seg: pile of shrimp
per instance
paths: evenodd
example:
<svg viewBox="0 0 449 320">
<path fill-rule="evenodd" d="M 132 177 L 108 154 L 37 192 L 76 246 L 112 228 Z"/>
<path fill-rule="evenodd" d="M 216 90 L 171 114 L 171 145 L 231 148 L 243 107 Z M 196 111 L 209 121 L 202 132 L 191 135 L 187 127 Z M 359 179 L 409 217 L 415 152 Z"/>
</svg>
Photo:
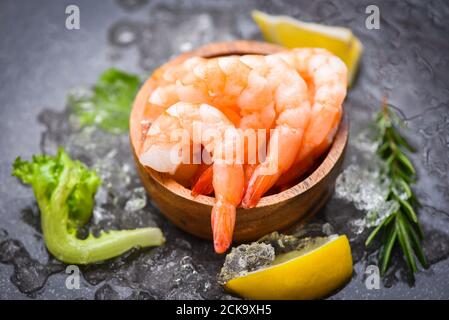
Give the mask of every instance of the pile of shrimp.
<svg viewBox="0 0 449 320">
<path fill-rule="evenodd" d="M 208 59 L 197 57 L 190 58 L 180 64 L 164 68 L 158 74 L 157 86 L 150 95 L 146 107 L 149 125 L 139 157 L 142 164 L 160 172 L 167 172 L 181 179 L 192 180 L 192 195 L 215 193 L 215 203 L 212 210 L 211 219 L 215 252 L 224 253 L 231 245 L 236 216 L 236 207 L 251 208 L 256 206 L 262 196 L 273 187 L 285 186 L 301 177 L 331 145 L 342 115 L 342 104 L 346 96 L 347 80 L 347 68 L 339 58 L 324 49 L 300 48 L 265 56 L 259 55 L 229 56 Z M 238 129 L 274 129 L 266 144 L 257 143 L 256 148 L 265 148 L 266 158 L 253 161 L 223 161 L 223 156 L 233 143 L 224 143 L 225 131 L 234 131 Z M 204 129 L 213 128 L 219 137 L 212 140 L 200 137 L 194 142 L 201 144 L 202 150 L 211 155 L 211 164 L 202 163 L 186 165 L 172 160 L 173 148 L 193 144 L 192 140 L 180 142 L 171 138 L 172 133 L 179 128 L 193 134 L 195 125 Z"/>
</svg>

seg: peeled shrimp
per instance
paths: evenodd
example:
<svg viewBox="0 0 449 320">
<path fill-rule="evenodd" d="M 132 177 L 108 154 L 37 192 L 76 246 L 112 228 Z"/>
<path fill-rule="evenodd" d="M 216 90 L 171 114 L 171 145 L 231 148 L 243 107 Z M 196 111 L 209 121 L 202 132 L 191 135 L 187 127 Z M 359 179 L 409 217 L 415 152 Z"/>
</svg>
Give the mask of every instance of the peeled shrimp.
<svg viewBox="0 0 449 320">
<path fill-rule="evenodd" d="M 225 155 L 233 154 L 233 150 L 228 150 L 234 143 L 226 141 L 225 136 L 229 131 L 233 132 L 235 128 L 231 121 L 219 110 L 207 104 L 195 104 L 183 102 L 178 102 L 164 111 L 151 125 L 149 130 L 139 159 L 142 164 L 160 172 L 167 172 L 173 174 L 181 164 L 181 156 L 182 150 L 190 150 L 191 142 L 203 145 L 206 150 L 212 154 L 213 168 L 213 184 L 216 200 L 212 210 L 211 219 L 215 250 L 218 254 L 225 252 L 231 244 L 235 222 L 236 208 L 239 204 L 243 195 L 244 177 L 242 165 L 235 158 L 227 159 Z M 200 135 L 195 136 L 194 131 L 199 129 Z M 213 132 L 213 139 L 206 133 Z"/>
<path fill-rule="evenodd" d="M 152 122 L 169 107 L 177 102 L 182 101 L 178 95 L 177 82 L 182 81 L 191 81 L 192 73 L 193 68 L 199 64 L 204 63 L 206 59 L 198 57 L 193 57 L 188 59 L 182 63 L 167 67 L 157 70 L 157 75 L 153 77 L 157 80 L 157 87 L 152 92 L 148 99 L 146 107 L 146 121 Z M 201 102 L 207 103 L 207 99 Z"/>
<path fill-rule="evenodd" d="M 278 181 L 277 185 L 281 185 L 287 183 L 296 179 L 303 174 L 313 165 L 314 161 L 330 147 L 339 125 L 342 114 L 342 104 L 346 95 L 347 67 L 340 59 L 325 49 L 300 48 L 291 51 L 275 54 L 279 56 L 291 66 L 295 68 L 306 81 L 309 88 L 310 99 L 313 106 L 311 120 L 305 131 L 303 144 L 295 159 L 294 164 L 291 169 L 284 174 Z"/>
<path fill-rule="evenodd" d="M 240 203 L 247 208 L 255 206 L 263 195 L 274 185 L 294 179 L 307 170 L 318 156 L 328 148 L 332 141 L 340 121 L 342 104 L 346 94 L 346 67 L 342 61 L 324 49 L 295 49 L 268 56 L 251 55 L 223 57 L 210 59 L 192 58 L 179 65 L 166 68 L 158 75 L 159 85 L 150 95 L 148 108 L 153 108 L 154 121 L 149 129 L 140 158 L 141 163 L 159 171 L 173 173 L 180 169 L 180 164 L 170 160 L 168 149 L 179 153 L 181 148 L 192 145 L 192 140 L 172 141 L 169 137 L 170 133 L 182 128 L 192 133 L 193 123 L 198 123 L 205 128 L 218 129 L 220 139 L 214 143 L 204 140 L 193 142 L 201 144 L 212 156 L 213 163 L 209 167 L 203 163 L 195 168 L 196 172 L 186 176 L 196 178 L 191 194 L 210 193 L 215 190 L 215 203 L 212 213 L 212 223 L 215 251 L 221 253 L 230 246 L 235 220 L 236 208 Z M 242 164 L 234 158 L 231 162 L 223 161 L 217 150 L 229 152 L 232 145 L 224 142 L 224 130 L 274 129 L 274 133 L 269 137 L 268 147 L 262 144 L 260 138 L 255 141 L 256 150 L 267 150 L 266 159 L 257 158 L 255 163 L 249 161 L 249 143 L 245 144 L 245 160 Z"/>
<path fill-rule="evenodd" d="M 265 57 L 254 55 L 246 56 L 232 56 L 207 59 L 194 57 L 187 60 L 183 63 L 165 69 L 159 77 L 159 85 L 150 96 L 148 108 L 153 108 L 159 113 L 177 101 L 196 103 L 202 102 L 207 103 L 221 110 L 235 125 L 243 130 L 263 128 L 270 129 L 275 119 L 275 110 L 272 101 L 272 89 L 260 73 L 263 69 L 267 74 L 268 67 L 261 68 L 265 63 Z M 197 178 L 192 190 L 192 195 L 212 193 L 212 167 Z M 267 138 L 261 139 L 257 138 L 249 144 L 258 150 L 260 145 L 264 143 Z M 265 103 L 261 101 L 255 102 L 254 96 L 263 95 L 269 100 Z"/>
<path fill-rule="evenodd" d="M 281 174 L 287 171 L 291 166 L 302 144 L 303 135 L 306 127 L 309 121 L 310 113 L 310 102 L 306 83 L 293 68 L 280 58 L 272 55 L 273 56 L 266 56 L 264 67 L 268 68 L 265 78 L 272 95 L 271 103 L 274 105 L 275 119 L 275 131 L 271 136 L 269 141 L 266 159 L 256 167 L 250 179 L 242 202 L 242 206 L 247 208 L 255 206 L 266 191 L 272 187 Z M 253 97 L 249 98 L 248 104 L 258 104 L 262 96 L 258 93 L 253 93 Z M 250 85 L 247 89 L 251 90 Z"/>
<path fill-rule="evenodd" d="M 311 111 L 310 123 L 303 119 L 302 125 L 306 124 L 303 141 L 293 161 L 288 160 L 290 155 L 283 153 L 281 160 L 285 158 L 284 166 L 279 168 L 274 174 L 266 175 L 260 175 L 260 169 L 256 169 L 248 184 L 247 190 L 242 205 L 248 208 L 256 205 L 261 196 L 277 181 L 277 185 L 288 183 L 307 171 L 313 164 L 316 158 L 328 148 L 332 142 L 341 118 L 342 104 L 346 94 L 346 86 L 347 68 L 341 60 L 329 52 L 323 49 L 303 48 L 277 54 L 270 57 L 277 57 L 296 70 L 306 82 L 307 86 L 308 98 L 313 107 Z M 255 108 L 255 117 L 247 115 L 243 123 L 260 115 L 265 111 L 264 107 L 270 99 L 269 91 L 258 90 L 260 91 L 250 93 L 248 98 L 244 96 L 248 91 L 243 91 L 241 99 L 247 98 L 250 111 L 252 101 L 257 101 L 259 108 Z M 261 56 L 245 56 L 240 59 L 246 62 L 254 71 L 266 66 L 270 66 Z M 294 152 L 291 148 L 292 144 L 285 143 L 286 147 L 279 146 L 282 153 L 288 150 Z M 282 79 L 283 74 L 279 74 L 269 81 L 276 87 L 276 79 Z M 269 166 L 270 161 L 266 162 L 259 167 Z M 281 137 L 282 141 L 291 142 L 292 140 Z M 245 110 L 245 105 L 240 105 L 241 109 Z M 251 97 L 258 96 L 257 100 Z M 264 126 L 259 123 L 259 128 Z M 259 80 L 253 78 L 253 82 Z M 276 62 L 272 61 L 271 66 Z"/>
<path fill-rule="evenodd" d="M 236 102 L 241 118 L 239 127 L 243 129 L 269 129 L 275 127 L 275 132 L 269 142 L 266 160 L 258 166 L 247 164 L 245 168 L 246 176 L 248 176 L 246 185 L 256 191 L 254 194 L 255 202 L 273 185 L 278 177 L 289 168 L 300 146 L 304 129 L 309 119 L 310 107 L 308 96 L 307 87 L 304 81 L 293 68 L 278 57 L 249 55 L 238 58 L 250 69 L 245 87 L 237 98 Z M 205 190 L 211 191 L 207 186 L 210 182 L 211 173 L 209 168 L 199 179 L 193 188 L 193 194 L 201 193 Z M 258 139 L 256 143 L 259 150 L 262 141 Z M 249 203 L 254 200 L 247 199 Z M 244 201 L 243 206 L 248 205 Z"/>
<path fill-rule="evenodd" d="M 159 114 L 174 103 L 180 101 L 194 103 L 206 103 L 214 106 L 224 113 L 235 125 L 239 125 L 240 117 L 236 103 L 238 97 L 246 85 L 247 78 L 250 68 L 240 61 L 239 57 L 234 56 L 211 59 L 207 59 L 196 57 L 189 58 L 181 64 L 169 67 L 162 71 L 162 75 L 159 77 L 158 86 L 152 93 L 149 98 L 149 103 L 146 108 L 155 110 L 154 114 Z"/>
</svg>

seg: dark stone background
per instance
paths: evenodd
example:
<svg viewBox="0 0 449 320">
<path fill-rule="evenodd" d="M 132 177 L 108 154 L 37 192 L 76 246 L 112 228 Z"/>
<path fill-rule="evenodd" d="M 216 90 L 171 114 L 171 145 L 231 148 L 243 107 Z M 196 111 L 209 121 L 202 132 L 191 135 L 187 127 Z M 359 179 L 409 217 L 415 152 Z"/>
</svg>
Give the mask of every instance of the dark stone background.
<svg viewBox="0 0 449 320">
<path fill-rule="evenodd" d="M 449 162 L 449 41 L 449 4 L 445 1 L 206 1 L 128 1 L 48 0 L 33 1 L 3 0 L 0 5 L 0 249 L 0 299 L 20 298 L 59 299 L 84 298 L 229 298 L 212 282 L 222 261 L 211 253 L 211 246 L 176 229 L 156 213 L 156 221 L 169 239 L 165 247 L 129 255 L 101 266 L 83 269 L 83 278 L 80 290 L 66 290 L 62 265 L 47 256 L 38 227 L 38 215 L 26 213 L 35 201 L 30 189 L 22 186 L 10 175 L 12 162 L 18 154 L 26 158 L 41 151 L 41 135 L 46 129 L 36 118 L 46 109 L 62 112 L 67 93 L 74 85 L 93 84 L 100 73 L 111 65 L 146 77 L 155 66 L 182 50 L 212 41 L 239 38 L 261 39 L 249 15 L 250 10 L 256 8 L 275 14 L 287 14 L 305 20 L 350 27 L 363 42 L 365 50 L 359 77 L 345 104 L 352 126 L 352 136 L 369 121 L 373 112 L 379 107 L 383 96 L 388 95 L 390 103 L 401 111 L 410 128 L 409 137 L 420 150 L 413 158 L 421 178 L 416 190 L 424 205 L 420 212 L 426 231 L 425 250 L 433 264 L 429 270 L 421 271 L 412 286 L 404 280 L 403 266 L 399 265 L 380 290 L 366 290 L 364 283 L 363 269 L 374 257 L 355 242 L 353 248 L 357 261 L 352 281 L 332 298 L 343 299 L 402 298 L 449 298 L 448 222 L 449 184 L 448 172 Z M 191 268 L 198 277 L 189 278 L 191 282 L 177 291 L 166 283 L 159 284 L 151 275 L 156 260 L 163 269 L 169 261 L 180 262 L 183 267 Z M 337 231 L 344 232 L 348 206 L 333 199 L 318 217 L 319 221 L 330 221 Z M 81 12 L 81 29 L 74 31 L 65 30 L 65 7 L 70 4 L 79 5 Z M 381 30 L 365 29 L 365 7 L 370 4 L 379 5 L 381 12 Z M 205 294 L 191 295 L 192 291 L 200 290 L 196 283 L 209 279 L 212 284 Z M 34 279 L 46 280 L 33 291 L 19 283 L 33 283 Z M 147 272 L 150 278 L 118 279 L 114 274 L 127 278 Z M 188 255 L 191 262 L 176 258 L 177 252 Z M 124 29 L 132 31 L 132 37 L 116 35 Z M 135 283 L 152 282 L 153 286 L 146 285 L 141 288 Z M 345 162 L 350 163 L 354 159 L 350 153 Z"/>
</svg>

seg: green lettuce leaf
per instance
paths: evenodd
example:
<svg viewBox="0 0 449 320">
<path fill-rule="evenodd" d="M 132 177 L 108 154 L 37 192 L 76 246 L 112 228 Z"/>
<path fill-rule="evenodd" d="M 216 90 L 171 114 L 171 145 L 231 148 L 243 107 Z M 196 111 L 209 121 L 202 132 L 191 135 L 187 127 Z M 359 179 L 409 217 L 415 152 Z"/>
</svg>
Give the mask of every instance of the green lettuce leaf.
<svg viewBox="0 0 449 320">
<path fill-rule="evenodd" d="M 33 156 L 32 161 L 23 161 L 20 157 L 14 161 L 12 174 L 18 178 L 24 183 L 32 186 L 41 214 L 41 223 L 47 249 L 58 259 L 66 263 L 79 264 L 86 264 L 101 261 L 115 257 L 135 247 L 157 246 L 163 244 L 165 240 L 160 229 L 156 228 L 143 228 L 132 230 L 126 230 L 102 232 L 99 237 L 95 237 L 91 234 L 85 239 L 80 239 L 76 237 L 77 229 L 88 222 L 92 214 L 95 194 L 101 182 L 99 178 L 94 171 L 88 169 L 85 165 L 78 161 L 72 160 L 61 147 L 56 156 L 41 155 Z"/>
<path fill-rule="evenodd" d="M 68 97 L 69 104 L 73 109 L 82 126 L 88 126 L 95 125 L 108 132 L 117 134 L 126 132 L 128 128 L 129 117 L 131 106 L 140 84 L 140 80 L 137 76 L 112 68 L 107 70 L 102 74 L 93 88 L 92 95 L 80 97 L 72 94 Z"/>
</svg>

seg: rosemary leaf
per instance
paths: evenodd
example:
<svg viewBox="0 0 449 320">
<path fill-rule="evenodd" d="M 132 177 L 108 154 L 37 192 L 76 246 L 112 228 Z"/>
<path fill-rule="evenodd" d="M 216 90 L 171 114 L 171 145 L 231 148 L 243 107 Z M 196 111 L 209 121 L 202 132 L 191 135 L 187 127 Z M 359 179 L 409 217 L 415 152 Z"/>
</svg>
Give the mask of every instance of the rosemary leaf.
<svg viewBox="0 0 449 320">
<path fill-rule="evenodd" d="M 396 198 L 407 215 L 413 222 L 418 223 L 418 220 L 415 212 L 411 205 L 410 205 L 408 201 L 402 199 L 398 196 L 396 196 Z"/>
<path fill-rule="evenodd" d="M 420 243 L 420 238 L 417 232 L 415 231 L 413 226 L 409 224 L 404 224 L 410 236 L 410 237 L 415 254 L 417 257 L 422 266 L 427 269 L 429 266 L 427 259 L 423 251 L 422 247 Z"/>
<path fill-rule="evenodd" d="M 385 153 L 383 152 L 387 152 L 390 147 L 389 143 L 388 142 L 384 142 L 378 150 L 378 152 L 381 156 Z"/>
<path fill-rule="evenodd" d="M 406 194 L 409 199 L 411 198 L 413 194 L 410 187 L 406 181 L 402 178 L 396 178 L 396 180 L 402 189 Z"/>
<path fill-rule="evenodd" d="M 392 169 L 391 169 L 393 176 L 398 176 L 400 177 L 409 184 L 414 182 L 414 178 L 408 174 L 404 172 L 401 168 L 396 165 L 392 165 Z"/>
<path fill-rule="evenodd" d="M 414 166 L 412 164 L 408 158 L 401 152 L 397 152 L 396 155 L 397 160 L 399 160 L 404 166 L 407 170 L 409 170 L 412 175 L 415 175 L 416 173 Z"/>
<path fill-rule="evenodd" d="M 380 234 L 381 247 L 379 251 L 379 262 L 381 270 L 381 274 L 385 274 L 390 264 L 392 251 L 395 247 L 395 243 L 399 243 L 398 247 L 402 252 L 406 263 L 412 274 L 418 270 L 415 255 L 424 268 L 428 266 L 428 262 L 422 249 L 421 242 L 423 238 L 423 233 L 414 208 L 420 206 L 419 202 L 412 190 L 410 185 L 416 182 L 416 171 L 412 163 L 405 152 L 415 152 L 414 148 L 409 144 L 396 128 L 397 125 L 405 127 L 405 123 L 400 118 L 385 102 L 382 109 L 376 116 L 376 122 L 378 134 L 377 138 L 380 142 L 376 152 L 383 161 L 382 170 L 384 174 L 389 180 L 387 200 L 397 201 L 399 205 L 399 209 L 383 220 L 371 233 L 365 242 L 366 246 L 370 245 L 376 237 Z"/>
<path fill-rule="evenodd" d="M 402 216 L 400 212 L 398 212 L 396 221 L 396 228 L 398 236 L 399 243 L 402 249 L 403 253 L 405 257 L 405 260 L 408 266 L 413 273 L 417 272 L 417 268 L 416 263 L 414 258 L 412 246 L 403 220 L 402 221 Z"/>
<path fill-rule="evenodd" d="M 385 226 L 389 224 L 394 217 L 394 214 L 391 214 L 391 215 L 385 218 L 371 233 L 367 239 L 365 243 L 366 246 L 369 246 L 381 229 Z"/>
<path fill-rule="evenodd" d="M 383 276 L 387 270 L 390 263 L 392 249 L 396 241 L 397 235 L 397 231 L 395 225 L 393 225 L 388 229 L 390 229 L 388 233 L 387 239 L 382 249 L 382 254 L 380 257 L 381 270 L 380 271 Z"/>
<path fill-rule="evenodd" d="M 385 164 L 388 167 L 392 164 L 395 159 L 396 155 L 394 153 L 392 154 L 386 159 Z"/>
<path fill-rule="evenodd" d="M 412 147 L 396 130 L 392 130 L 392 136 L 395 141 L 398 145 L 402 146 L 410 152 L 414 153 L 415 152 L 416 152 L 415 148 Z"/>
</svg>

